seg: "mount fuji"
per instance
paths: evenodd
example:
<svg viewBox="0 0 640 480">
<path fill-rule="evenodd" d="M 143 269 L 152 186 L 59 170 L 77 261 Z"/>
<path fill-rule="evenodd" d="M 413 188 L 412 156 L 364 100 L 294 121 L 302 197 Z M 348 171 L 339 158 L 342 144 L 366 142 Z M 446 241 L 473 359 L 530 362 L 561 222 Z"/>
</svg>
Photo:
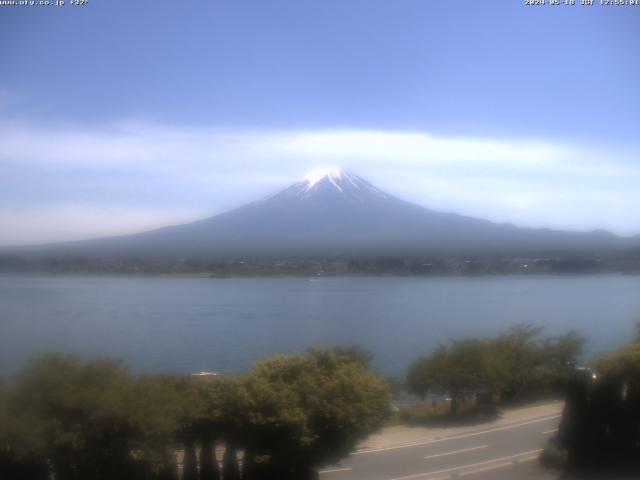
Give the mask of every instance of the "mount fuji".
<svg viewBox="0 0 640 480">
<path fill-rule="evenodd" d="M 543 255 L 571 253 L 597 253 L 624 249 L 638 243 L 638 239 L 623 238 L 603 231 L 585 233 L 523 228 L 455 214 L 438 212 L 393 197 L 353 173 L 337 168 L 331 168 L 310 173 L 298 182 L 266 198 L 203 220 L 132 235 L 47 245 L 34 249 L 46 254 L 59 254 L 168 258 L 310 256 L 369 255 Z"/>
</svg>

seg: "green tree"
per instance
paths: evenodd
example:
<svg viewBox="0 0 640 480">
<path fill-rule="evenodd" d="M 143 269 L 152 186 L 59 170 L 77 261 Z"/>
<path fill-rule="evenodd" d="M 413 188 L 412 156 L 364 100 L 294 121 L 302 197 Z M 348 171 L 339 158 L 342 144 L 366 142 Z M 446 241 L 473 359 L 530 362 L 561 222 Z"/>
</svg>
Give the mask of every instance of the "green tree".
<svg viewBox="0 0 640 480">
<path fill-rule="evenodd" d="M 28 365 L 11 389 L 0 389 L 0 474 L 10 480 L 55 478 L 59 480 L 103 480 L 110 479 L 173 480 L 177 479 L 176 450 L 184 448 L 183 479 L 216 480 L 221 477 L 214 455 L 214 444 L 226 445 L 223 472 L 225 480 L 241 478 L 236 453 L 244 452 L 243 479 L 274 478 L 303 480 L 317 477 L 314 468 L 348 454 L 358 441 L 381 426 L 389 411 L 390 399 L 387 383 L 367 368 L 370 357 L 358 349 L 314 349 L 306 355 L 276 356 L 257 364 L 252 373 L 244 377 L 205 379 L 169 375 L 133 377 L 121 363 L 104 360 L 85 362 L 65 355 L 47 355 Z M 201 450 L 197 468 L 197 450 Z"/>
<path fill-rule="evenodd" d="M 538 368 L 542 364 L 544 357 L 540 344 L 539 336 L 543 328 L 528 324 L 514 326 L 507 331 L 500 334 L 493 344 L 494 352 L 499 360 L 498 364 L 502 370 L 502 384 L 500 394 L 502 400 L 513 401 L 522 393 Z"/>
<path fill-rule="evenodd" d="M 425 400 L 433 381 L 430 371 L 431 370 L 429 357 L 420 357 L 411 363 L 408 369 L 406 379 L 406 383 L 408 390 L 418 396 L 420 399 Z"/>
<path fill-rule="evenodd" d="M 575 369 L 576 363 L 582 354 L 585 342 L 585 338 L 576 332 L 572 331 L 568 333 L 557 337 L 546 338 L 542 343 L 542 358 L 541 362 L 546 372 L 554 376 L 566 378 Z"/>
<path fill-rule="evenodd" d="M 611 353 L 603 355 L 593 362 L 593 367 L 598 376 L 606 377 L 627 383 L 629 385 L 638 385 L 640 388 L 640 341 L 634 341 Z"/>
<path fill-rule="evenodd" d="M 526 393 L 541 392 L 551 390 L 562 391 L 574 369 L 576 363 L 581 355 L 585 341 L 583 337 L 573 331 L 560 336 L 541 338 L 542 328 L 529 325 L 519 325 L 499 335 L 493 343 L 493 347 L 497 367 L 502 380 L 500 395 L 503 400 L 508 402 L 516 400 Z"/>
<path fill-rule="evenodd" d="M 57 479 L 94 478 L 112 478 L 115 474 L 127 479 L 132 475 L 134 464 L 130 454 L 132 429 L 128 420 L 126 391 L 129 386 L 128 373 L 120 364 L 106 361 L 96 361 L 83 365 L 73 358 L 57 355 L 48 355 L 30 365 L 19 379 L 14 400 L 18 415 L 27 416 L 33 415 L 38 421 L 45 444 L 43 453 L 53 467 Z"/>
<path fill-rule="evenodd" d="M 338 349 L 315 349 L 307 355 L 276 356 L 259 363 L 245 383 L 247 404 L 246 418 L 249 443 L 247 447 L 252 457 L 266 456 L 271 474 L 281 478 L 302 479 L 315 477 L 314 468 L 328 462 L 334 462 L 351 451 L 359 440 L 381 426 L 389 412 L 390 398 L 388 388 L 384 381 L 365 367 L 362 362 Z"/>
<path fill-rule="evenodd" d="M 15 403 L 12 398 L 13 392 L 5 384 L 0 384 L 0 478 L 14 480 L 48 480 L 50 471 L 42 454 L 45 450 L 41 434 L 41 426 L 37 420 L 31 416 L 19 414 L 15 407 Z"/>
<path fill-rule="evenodd" d="M 83 362 L 68 355 L 48 354 L 30 363 L 19 376 L 9 400 L 9 409 L 15 425 L 8 429 L 13 432 L 9 444 L 12 452 L 21 452 L 22 458 L 30 457 L 44 460 L 50 470 L 47 474 L 55 475 L 55 479 L 87 479 L 172 478 L 172 466 L 175 474 L 175 448 L 172 443 L 177 426 L 173 407 L 177 402 L 173 391 L 163 386 L 162 382 L 148 378 L 137 380 L 132 378 L 126 368 L 118 362 L 103 360 Z"/>
<path fill-rule="evenodd" d="M 192 416 L 191 420 L 192 430 L 200 442 L 200 480 L 219 480 L 220 473 L 214 450 L 217 441 L 222 440 L 228 445 L 232 444 L 238 436 L 241 428 L 240 422 L 243 412 L 242 384 L 240 379 L 228 377 L 206 377 L 192 379 L 190 400 Z M 227 467 L 227 462 L 223 461 L 223 466 Z"/>
<path fill-rule="evenodd" d="M 573 331 L 557 337 L 542 339 L 540 335 L 542 328 L 529 325 L 518 325 L 492 339 L 467 339 L 455 341 L 448 346 L 440 346 L 429 355 L 417 359 L 408 368 L 406 380 L 409 390 L 424 399 L 429 390 L 447 392 L 451 398 L 451 413 L 457 416 L 459 396 L 466 390 L 471 391 L 485 390 L 490 400 L 498 396 L 504 401 L 512 401 L 520 397 L 527 390 L 536 390 L 540 391 L 566 384 L 581 353 L 585 339 Z"/>
<path fill-rule="evenodd" d="M 429 355 L 416 360 L 410 365 L 407 375 L 407 382 L 412 392 L 424 397 L 429 389 L 448 394 L 451 400 L 451 414 L 456 417 L 459 413 L 459 400 L 467 392 L 476 392 L 483 389 L 491 396 L 502 388 L 505 376 L 504 366 L 496 352 L 494 342 L 480 339 L 461 339 L 453 342 L 448 346 L 441 345 Z"/>
<path fill-rule="evenodd" d="M 472 339 L 453 341 L 450 347 L 437 352 L 435 364 L 431 368 L 431 374 L 434 379 L 434 384 L 446 390 L 451 398 L 451 414 L 456 417 L 459 413 L 459 399 L 466 390 L 475 390 L 491 387 L 492 377 L 488 365 L 488 355 L 486 341 Z"/>
<path fill-rule="evenodd" d="M 357 363 L 369 369 L 374 358 L 374 354 L 357 345 L 352 345 L 347 347 L 339 346 L 320 348 L 312 348 L 308 350 L 309 354 L 316 357 L 320 360 L 324 357 L 329 357 L 336 361 L 348 363 L 351 362 Z"/>
<path fill-rule="evenodd" d="M 145 376 L 134 380 L 130 392 L 130 400 L 128 404 L 129 417 L 134 433 L 132 440 L 132 449 L 135 456 L 148 472 L 152 476 L 164 479 L 173 479 L 177 477 L 177 470 L 175 450 L 176 446 L 176 437 L 180 426 L 181 398 L 175 387 L 176 377 L 165 375 Z"/>
</svg>

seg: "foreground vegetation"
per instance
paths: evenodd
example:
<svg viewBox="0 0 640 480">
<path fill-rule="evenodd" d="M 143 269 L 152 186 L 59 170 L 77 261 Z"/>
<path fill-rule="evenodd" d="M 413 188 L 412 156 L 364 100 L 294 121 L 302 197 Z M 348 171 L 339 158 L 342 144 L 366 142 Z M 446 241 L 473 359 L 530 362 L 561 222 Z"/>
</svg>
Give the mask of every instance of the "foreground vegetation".
<svg viewBox="0 0 640 480">
<path fill-rule="evenodd" d="M 336 460 L 349 453 L 358 441 L 381 426 L 389 414 L 390 396 L 386 383 L 368 369 L 366 356 L 359 349 L 312 349 L 305 355 L 277 356 L 258 363 L 250 374 L 238 377 L 134 376 L 120 363 L 108 360 L 83 362 L 70 356 L 51 354 L 35 360 L 21 373 L 13 384 L 2 389 L 0 396 L 0 478 L 9 480 L 28 479 L 84 480 L 97 479 L 178 479 L 176 452 L 182 450 L 183 480 L 296 479 L 317 478 L 316 466 Z M 216 449 L 224 451 L 222 459 L 216 458 Z"/>
<path fill-rule="evenodd" d="M 640 478 L 640 324 L 638 324 L 638 334 L 635 340 L 614 352 L 602 356 L 594 361 L 591 367 L 575 371 L 568 386 L 564 413 L 557 438 L 553 439 L 545 450 L 542 459 L 545 464 L 571 471 L 586 472 L 608 478 L 622 474 L 627 478 Z"/>
<path fill-rule="evenodd" d="M 112 479 L 173 480 L 301 480 L 318 478 L 318 467 L 337 461 L 351 452 L 359 442 L 390 419 L 391 391 L 406 387 L 425 401 L 401 407 L 394 421 L 427 424 L 474 421 L 495 415 L 498 405 L 529 402 L 546 396 L 566 397 L 566 405 L 558 436 L 546 448 L 541 459 L 546 465 L 572 470 L 610 472 L 615 469 L 638 472 L 640 468 L 640 328 L 638 338 L 617 351 L 597 359 L 590 368 L 576 368 L 585 339 L 573 332 L 557 337 L 544 337 L 540 328 L 521 324 L 492 338 L 456 340 L 413 362 L 402 385 L 383 379 L 369 369 L 370 355 L 357 347 L 312 349 L 303 355 L 274 356 L 256 364 L 250 373 L 240 376 L 132 375 L 122 363 L 110 360 L 83 361 L 67 355 L 49 354 L 32 361 L 10 384 L 0 385 L 0 478 L 10 480 L 108 480 Z"/>
<path fill-rule="evenodd" d="M 509 404 L 533 400 L 543 396 L 563 396 L 565 387 L 582 352 L 584 339 L 574 331 L 558 337 L 541 337 L 542 329 L 531 325 L 520 325 L 500 334 L 496 338 L 478 339 L 474 338 L 457 340 L 447 345 L 442 345 L 430 354 L 413 362 L 408 370 L 406 383 L 409 389 L 424 400 L 429 393 L 449 398 L 450 417 L 458 417 L 461 413 L 461 401 L 473 397 L 474 410 L 491 415 L 497 402 Z M 418 408 L 415 420 L 421 417 Z M 468 401 L 465 410 L 470 411 Z M 407 410 L 416 412 L 416 408 Z"/>
</svg>

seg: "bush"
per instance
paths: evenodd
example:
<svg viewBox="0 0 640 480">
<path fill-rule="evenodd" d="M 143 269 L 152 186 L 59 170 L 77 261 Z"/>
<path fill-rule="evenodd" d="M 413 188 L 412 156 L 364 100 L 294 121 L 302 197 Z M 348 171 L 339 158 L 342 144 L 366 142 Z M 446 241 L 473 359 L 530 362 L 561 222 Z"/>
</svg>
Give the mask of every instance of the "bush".
<svg viewBox="0 0 640 480">
<path fill-rule="evenodd" d="M 567 467 L 568 461 L 568 455 L 567 450 L 560 447 L 554 439 L 548 441 L 540 455 L 539 460 L 541 464 L 545 467 L 553 469 L 563 470 Z"/>
</svg>

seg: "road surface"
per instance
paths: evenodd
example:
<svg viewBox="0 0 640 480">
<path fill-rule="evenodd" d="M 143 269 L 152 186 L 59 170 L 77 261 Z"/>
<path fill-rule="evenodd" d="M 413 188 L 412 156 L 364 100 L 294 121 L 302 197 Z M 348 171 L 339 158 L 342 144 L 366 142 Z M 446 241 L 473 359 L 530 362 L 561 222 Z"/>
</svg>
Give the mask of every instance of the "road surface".
<svg viewBox="0 0 640 480">
<path fill-rule="evenodd" d="M 357 450 L 338 465 L 328 467 L 320 471 L 320 480 L 445 480 L 453 478 L 467 478 L 471 480 L 494 480 L 505 479 L 532 480 L 557 478 L 557 474 L 545 470 L 538 465 L 537 458 L 547 439 L 556 432 L 560 417 L 559 413 L 554 412 L 541 417 L 521 420 L 510 423 L 487 424 L 485 428 L 393 445 Z"/>
</svg>

